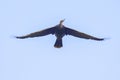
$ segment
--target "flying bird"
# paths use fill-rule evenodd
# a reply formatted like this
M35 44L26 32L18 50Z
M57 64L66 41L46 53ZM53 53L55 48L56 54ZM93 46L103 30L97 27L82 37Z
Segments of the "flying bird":
M94 40L99 41L101 41L105 39L103 38L98 38L87 34L82 32L76 31L78 30L71 29L63 25L63 22L66 20L64 19L59 21L61 22L57 25L50 28L49 28L35 32L22 36L16 36L17 39L34 38L34 37L45 36L51 34L56 36L56 41L54 45L55 48L61 48L63 46L62 42L62 38L66 35L71 35L75 37L81 38Z

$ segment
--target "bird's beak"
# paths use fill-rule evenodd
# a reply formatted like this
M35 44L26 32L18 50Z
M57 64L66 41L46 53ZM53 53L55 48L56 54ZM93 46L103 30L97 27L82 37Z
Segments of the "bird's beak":
M60 25L61 24L66 20L64 19L60 21Z

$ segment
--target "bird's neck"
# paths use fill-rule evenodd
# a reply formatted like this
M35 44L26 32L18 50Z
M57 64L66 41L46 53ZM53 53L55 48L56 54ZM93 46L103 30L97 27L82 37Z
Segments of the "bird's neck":
M60 28L63 28L63 24L61 22L59 25Z

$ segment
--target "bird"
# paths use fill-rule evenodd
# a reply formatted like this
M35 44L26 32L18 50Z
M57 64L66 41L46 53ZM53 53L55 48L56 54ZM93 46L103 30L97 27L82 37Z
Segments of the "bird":
M63 20L60 20L59 24L56 25L52 27L45 29L34 32L23 36L16 36L17 39L22 39L31 38L45 36L51 34L56 36L56 41L54 45L55 48L59 48L63 47L62 38L66 35L70 35L76 37L85 39L89 39L98 41L102 41L106 38L98 38L85 33L72 29L67 27L63 25L63 23L65 20L66 19L61 19Z

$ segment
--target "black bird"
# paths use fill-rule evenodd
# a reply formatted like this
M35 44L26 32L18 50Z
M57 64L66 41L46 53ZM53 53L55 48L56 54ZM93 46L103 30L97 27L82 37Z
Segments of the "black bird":
M70 35L81 38L94 40L101 41L105 39L103 38L98 38L84 33L77 31L73 29L67 28L69 27L65 27L62 23L63 23L65 19L63 20L61 20L59 24L53 27L42 30L32 33L29 34L24 36L17 36L16 38L20 39L31 38L40 36L44 36L50 34L51 34L55 35L57 39L56 40L55 45L54 43L54 47L59 48L61 48L63 46L62 42L62 38L66 35Z

